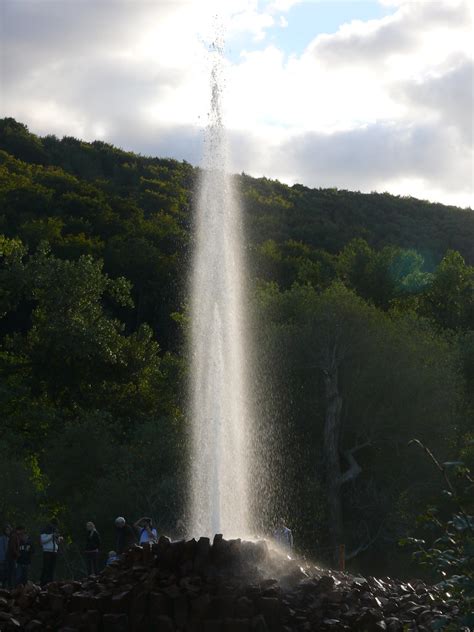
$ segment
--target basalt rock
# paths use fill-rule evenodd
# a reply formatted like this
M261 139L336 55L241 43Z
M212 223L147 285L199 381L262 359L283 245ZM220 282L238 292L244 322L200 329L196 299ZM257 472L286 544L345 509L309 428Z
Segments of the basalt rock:
M219 535L211 542L207 539L173 542L164 537L151 547L132 547L121 559L105 569L101 574L78 581L53 582L43 589L31 583L12 591L0 590L0 631L53 632L309 632L317 631L402 632L406 630L428 631L436 628L438 620L453 621L457 612L457 603L451 599L446 600L440 591L418 580L406 584L389 578L358 577L326 570L290 559L272 550L266 542L226 541Z

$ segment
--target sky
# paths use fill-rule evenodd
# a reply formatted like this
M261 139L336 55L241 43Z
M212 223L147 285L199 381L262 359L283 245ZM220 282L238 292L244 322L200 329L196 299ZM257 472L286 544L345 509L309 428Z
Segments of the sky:
M313 186L364 191L386 191L465 207L474 205L473 180L473 3L469 0L150 0L0 0L0 116L11 116L24 123L36 134L70 135L90 141L96 138L145 155L183 159L196 165L201 161L210 95L211 44L218 38L225 40L225 58L222 72L224 115L229 142L231 171Z

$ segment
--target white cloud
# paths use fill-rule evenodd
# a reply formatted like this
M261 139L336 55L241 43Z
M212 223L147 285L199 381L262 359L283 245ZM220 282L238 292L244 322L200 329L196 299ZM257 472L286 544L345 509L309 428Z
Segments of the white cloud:
M336 33L317 36L300 56L281 49L276 38L262 48L270 32L298 27L281 15L301 0L225 0L160 0L154 3L137 0L2 0L0 22L1 60L0 71L0 112L26 122L37 133L71 134L89 139L99 136L133 150L198 162L209 99L210 42L226 38L232 44L245 34L248 48L237 61L225 63L225 107L235 169L318 186L334 186L364 190L386 189L405 194L410 192L431 199L472 205L472 8L468 0L407 1L390 2L397 10L382 19L345 23Z
M271 0L268 4L267 9L271 12L287 12L294 6L303 2L305 0Z
M244 134L230 136L235 170L250 172L246 167L249 156L254 168L251 172L258 176L270 173L275 177L291 184L302 181L313 187L336 187L369 192L373 190L388 191L403 195L416 195L426 199L442 199L446 202L466 206L472 191L471 171L472 167L472 156L469 148L459 143L456 130L441 128L435 124L422 124L416 125L375 123L364 128L327 134L320 132L297 134L272 144L255 134L254 138Z
M392 89L394 97L406 102L411 109L421 118L425 120L429 118L445 127L454 127L459 130L461 142L465 143L468 147L472 147L473 139L473 93L474 65L473 60L466 57L455 57L447 63L445 69L439 68L429 74L421 80L395 84Z
M360 64L377 71L383 66L390 70L413 71L430 63L440 61L454 49L466 50L470 45L472 26L470 22L470 9L468 1L450 3L441 1L435 2L403 2L398 10L394 14L378 19L365 22L356 20L341 26L337 33L317 37L309 47L309 51L318 61L335 66L341 65L353 67Z
M229 115L233 127L260 132L259 146L270 147L269 151L262 150L254 162L254 173L271 175L291 182L299 180L313 186L335 186L365 190L388 189L405 195L413 184L413 194L466 206L473 204L472 153L473 72L470 40L472 33L468 3L403 2L396 14L377 20L347 23L335 34L316 37L302 56L288 59L277 49L270 47L263 51L247 53L239 67L234 69L232 103L240 103ZM238 101L238 94L247 94L244 104Z
M266 35L266 30L274 25L275 22L274 17L267 13L261 13L256 10L248 10L231 15L229 22L229 31L231 36L243 32L252 33L254 41L262 41Z

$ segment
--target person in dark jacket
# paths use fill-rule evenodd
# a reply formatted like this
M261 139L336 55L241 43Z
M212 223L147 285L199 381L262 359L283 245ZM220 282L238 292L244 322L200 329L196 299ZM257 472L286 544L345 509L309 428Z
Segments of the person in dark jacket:
M88 575L92 574L97 575L98 573L98 559L101 542L100 536L93 522L89 521L86 525L87 534L84 552L86 561Z
M8 544L7 557L7 577L8 587L12 588L16 586L17 578L17 565L20 554L20 546L22 538L25 532L25 528L22 526L17 526L10 536Z
M2 535L0 537L0 588L6 586L8 578L7 568L8 562L8 545L10 536L12 532L12 528L8 523L4 527Z
M27 585L28 580L29 570L31 565L32 557L34 552L34 548L32 540L28 533L25 530L22 535L19 547L19 556L17 562L17 584Z
M115 521L116 531L116 551L118 555L122 554L129 548L136 543L136 535L134 530L126 521L124 517L117 517Z

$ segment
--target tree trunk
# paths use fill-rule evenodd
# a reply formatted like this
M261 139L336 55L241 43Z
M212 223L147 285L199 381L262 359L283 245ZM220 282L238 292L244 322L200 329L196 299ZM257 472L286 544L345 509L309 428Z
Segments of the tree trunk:
M343 543L343 521L341 491L341 474L340 453L341 417L342 401L338 385L338 368L334 358L325 371L325 387L326 407L324 433L324 452L326 484L330 539L334 562L337 561L339 545Z

